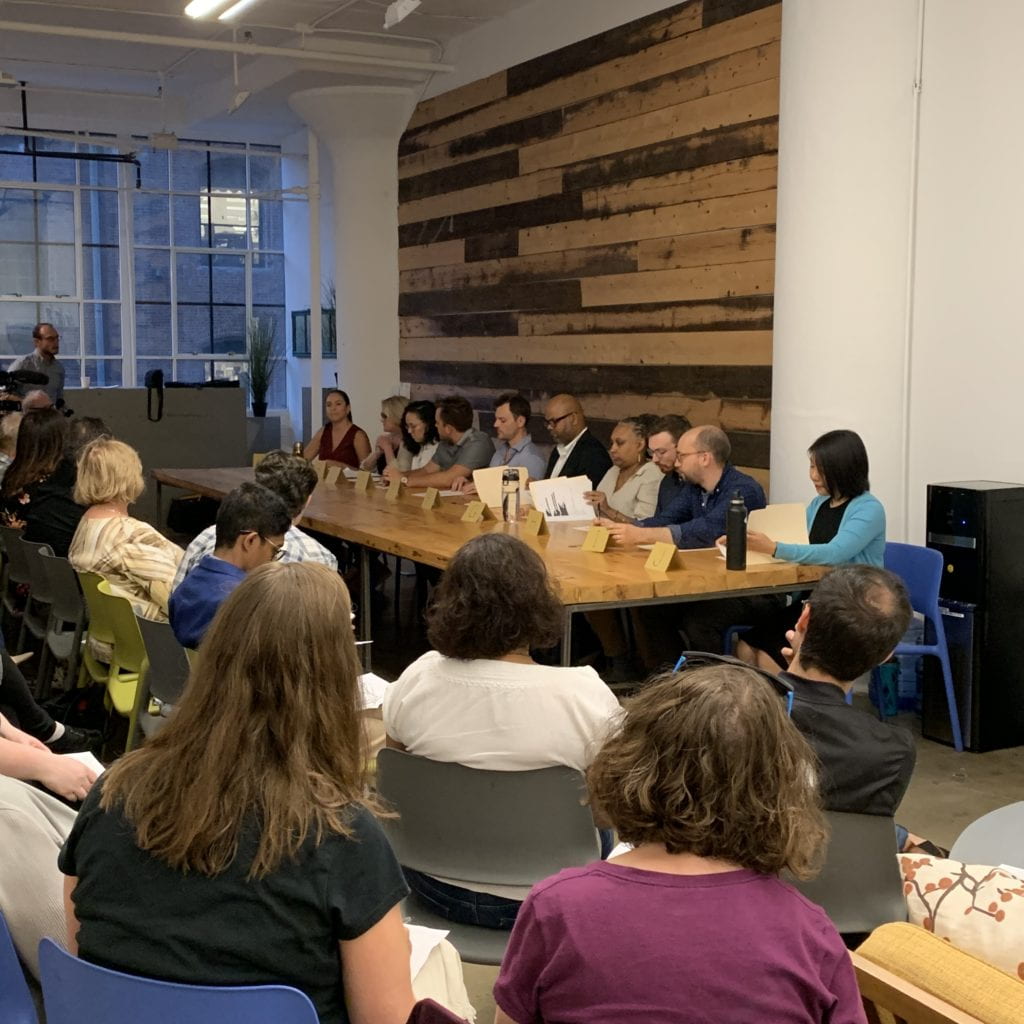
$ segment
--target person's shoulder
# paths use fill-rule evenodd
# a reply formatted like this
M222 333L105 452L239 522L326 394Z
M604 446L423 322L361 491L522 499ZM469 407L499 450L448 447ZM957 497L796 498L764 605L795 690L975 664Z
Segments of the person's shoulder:
M565 868L553 875L535 884L530 891L529 900L535 912L540 907L551 908L569 903L574 903L587 896L595 889L600 888L605 880L601 862L595 862L584 866Z
M429 678L441 672L448 659L434 649L424 653L405 668L389 689L397 693L402 689L425 678Z
M884 506L880 500L869 491L866 491L850 500L850 507L851 511L856 510L864 514L879 515L884 519L885 513Z
M637 472L637 476L649 481L656 481L660 487L664 480L665 475L653 461L646 461Z

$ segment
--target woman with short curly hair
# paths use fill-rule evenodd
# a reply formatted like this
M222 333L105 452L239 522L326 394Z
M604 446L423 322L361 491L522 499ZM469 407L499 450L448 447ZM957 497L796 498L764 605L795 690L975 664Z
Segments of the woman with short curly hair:
M627 703L622 729L605 743L587 772L591 797L633 849L619 857L564 871L534 887L519 914L496 986L497 1024L593 1021L738 1024L749 1021L799 1024L864 1022L853 970L844 945L825 913L777 877L784 868L801 878L812 874L821 858L826 833L818 797L814 753L790 721L778 693L762 673L739 667L718 665L665 676Z

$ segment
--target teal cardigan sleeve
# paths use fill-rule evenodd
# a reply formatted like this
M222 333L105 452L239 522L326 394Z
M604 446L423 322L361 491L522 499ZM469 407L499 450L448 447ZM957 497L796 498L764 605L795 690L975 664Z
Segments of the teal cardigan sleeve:
M864 493L851 501L834 538L827 543L802 545L779 543L776 548L776 557L789 561L806 564L838 565L852 563L883 566L886 528L884 507L871 493ZM826 498L820 497L811 502L807 514L809 528L819 507Z

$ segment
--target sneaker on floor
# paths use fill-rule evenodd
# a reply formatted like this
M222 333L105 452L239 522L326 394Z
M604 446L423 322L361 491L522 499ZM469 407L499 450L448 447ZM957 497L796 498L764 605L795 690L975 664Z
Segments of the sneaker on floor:
M57 739L45 744L52 752L60 754L88 751L95 752L102 745L103 735L100 731L65 726L63 734Z

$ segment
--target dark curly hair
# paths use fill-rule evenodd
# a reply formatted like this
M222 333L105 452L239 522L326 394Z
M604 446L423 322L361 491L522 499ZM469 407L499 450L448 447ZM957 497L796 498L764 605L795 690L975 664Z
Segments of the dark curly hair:
M266 454L254 472L255 482L267 488L279 496L284 503L290 518L295 519L304 509L318 482L318 475L312 465L304 459L281 450L274 450Z
M428 400L417 400L409 403L406 407L401 418L401 432L405 448L414 456L418 454L423 446L436 443L439 439L435 419L435 404ZM407 428L406 417L410 414L417 416L427 427L424 440L422 444L415 441Z
M428 638L433 648L448 657L460 659L495 659L525 648L553 646L561 634L563 606L551 587L543 560L522 541L503 533L495 532L477 536L462 546L452 558L427 612Z
M814 875L823 857L826 829L817 789L817 761L810 746L786 715L784 704L772 686L758 673L730 665L715 665L662 676L626 703L621 731L607 740L586 773L593 804L608 816L622 840L633 844L662 843L669 853L688 852L699 856L722 859L764 874L777 874L785 867L800 879Z

